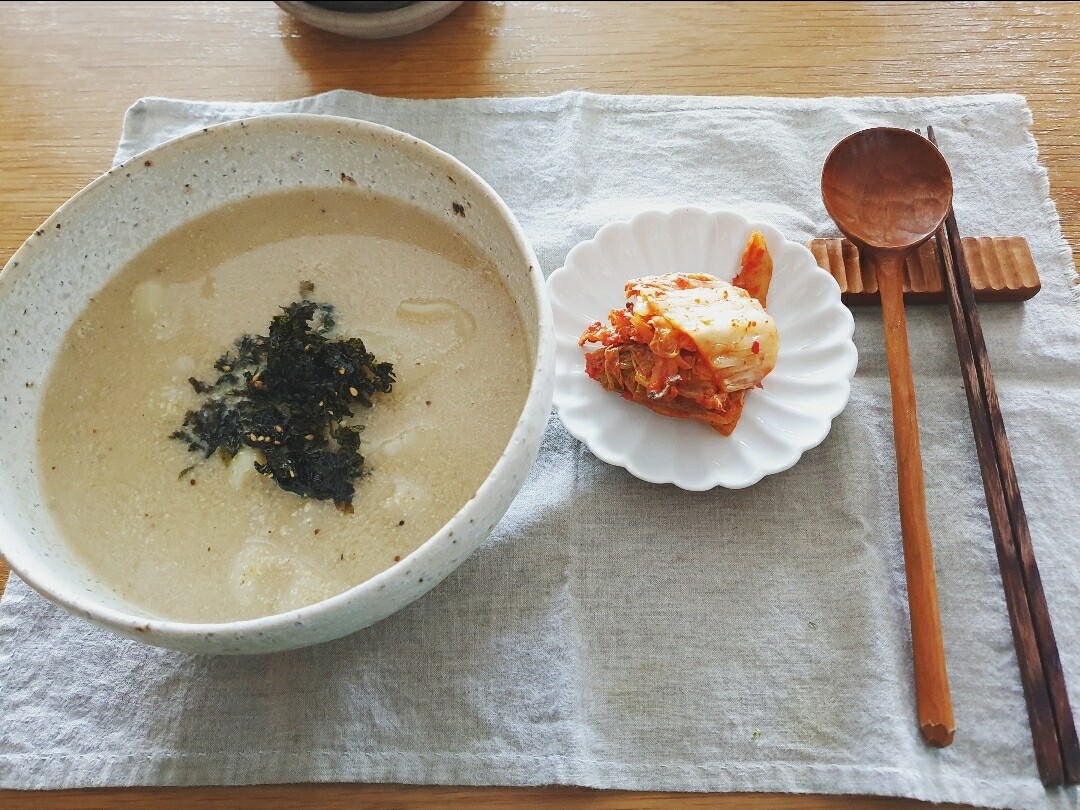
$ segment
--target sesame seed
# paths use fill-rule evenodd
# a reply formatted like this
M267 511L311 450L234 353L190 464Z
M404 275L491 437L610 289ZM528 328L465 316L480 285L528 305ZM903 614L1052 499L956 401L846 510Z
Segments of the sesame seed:
M350 386L349 391L352 397L357 397L359 392L358 391L355 387L351 387Z

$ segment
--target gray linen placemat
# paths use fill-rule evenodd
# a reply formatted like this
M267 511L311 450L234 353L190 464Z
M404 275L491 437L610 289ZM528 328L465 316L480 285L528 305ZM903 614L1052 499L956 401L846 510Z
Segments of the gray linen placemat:
M373 628L316 648L258 658L205 658L157 650L98 631L54 608L13 577L0 609L0 785L35 788L104 785L348 781L529 785L562 782L606 788L887 794L1023 808L1077 806L1075 791L1046 792L1039 783L947 310L922 307L909 314L946 644L958 726L955 744L942 752L924 747L916 730L886 371L879 311L864 308L855 315L860 362L849 405L825 442L793 468L748 490L693 493L643 483L595 459L553 420L527 485L486 545L432 593ZM1025 235L1042 274L1044 290L1029 303L984 306L983 321L1068 681L1080 693L1080 500L1080 317L1071 288L1073 268L1037 157L1026 103L1019 96L819 100L604 96L574 93L539 99L406 101L335 92L280 104L210 104L145 98L128 111L118 160L193 128L242 116L283 111L321 112L364 118L411 132L461 158L489 181L521 219L547 272L603 224L649 207L682 203L731 208L775 223L793 240L835 233L819 198L819 172L827 150L843 136L866 125L934 126L954 171L960 227L968 234Z

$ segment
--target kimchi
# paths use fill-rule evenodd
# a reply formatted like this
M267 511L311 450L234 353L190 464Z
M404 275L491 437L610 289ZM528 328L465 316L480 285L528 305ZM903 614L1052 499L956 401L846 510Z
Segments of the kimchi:
M578 345L600 344L586 355L586 373L604 387L663 415L702 420L726 436L734 430L742 412L746 392L760 385L776 364L779 341L774 319L766 312L765 305L772 274L772 262L762 233L753 233L744 251L739 272L730 284L710 275L676 273L638 278L625 284L626 306L610 311L608 326L597 320L582 333Z

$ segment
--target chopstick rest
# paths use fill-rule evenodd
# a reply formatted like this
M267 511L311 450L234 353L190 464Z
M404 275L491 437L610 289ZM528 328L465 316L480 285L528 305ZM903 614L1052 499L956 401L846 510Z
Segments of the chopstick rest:
M1027 300L1037 294L1041 287L1039 276L1026 240L1022 237L964 237L961 242L969 272L975 300L979 302L1002 302ZM820 267L832 275L840 286L842 301L849 306L875 306L881 304L877 280L868 263L864 262L856 245L845 239L833 237L812 239L807 245ZM904 270L904 304L945 303L947 298L936 240L932 239L915 250L908 256Z

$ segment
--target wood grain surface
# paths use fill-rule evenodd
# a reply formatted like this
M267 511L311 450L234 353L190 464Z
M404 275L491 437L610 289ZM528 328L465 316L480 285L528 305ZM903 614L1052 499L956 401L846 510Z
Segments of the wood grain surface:
M1076 243L1080 226L1080 3L469 3L431 29L397 40L361 43L313 30L289 18L270 2L228 3L0 3L0 265L57 206L109 166L125 108L140 96L152 95L217 100L278 100L339 88L412 98L548 94L573 88L612 93L735 95L922 95L988 92L1022 92L1034 112L1034 129L1067 239ZM0 806L15 808L177 808L194 806L273 809L307 807L464 807L721 808L783 809L864 808L895 810L925 806L913 801L856 797L636 794L560 788L521 789L332 785L229 788L149 789L23 793L0 791Z

